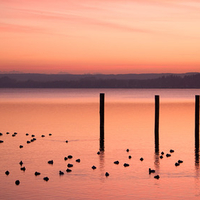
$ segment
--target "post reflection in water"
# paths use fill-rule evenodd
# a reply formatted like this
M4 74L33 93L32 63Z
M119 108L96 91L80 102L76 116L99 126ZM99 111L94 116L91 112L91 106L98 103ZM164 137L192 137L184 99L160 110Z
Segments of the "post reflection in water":
M159 152L155 152L154 157L154 162L155 170L158 171L159 171L160 165L160 159L159 155L160 157Z
M199 168L199 148L195 148L195 167L197 171Z
M105 170L104 167L105 169L105 164L104 166L105 162L105 152L103 151L101 151L99 155L99 167L100 165L101 178L104 180L103 178L105 178L101 175L104 174Z
M195 178L195 194L196 196L200 196L199 187L199 148L195 148L195 173L196 171Z

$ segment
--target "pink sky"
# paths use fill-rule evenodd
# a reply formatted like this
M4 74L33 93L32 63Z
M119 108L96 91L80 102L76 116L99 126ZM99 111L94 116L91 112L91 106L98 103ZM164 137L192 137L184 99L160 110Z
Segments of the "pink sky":
M0 72L15 71L26 72L57 73L61 72L72 73L132 73L171 72L176 73L193 71L200 72L200 1L196 0L91 0L0 0Z

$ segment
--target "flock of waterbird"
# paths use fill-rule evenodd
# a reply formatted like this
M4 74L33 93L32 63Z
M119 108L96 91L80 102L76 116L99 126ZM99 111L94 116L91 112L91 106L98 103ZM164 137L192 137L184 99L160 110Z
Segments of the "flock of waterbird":
M68 162L66 171L67 173L72 172L72 170L73 164L69 163ZM19 164L21 168L20 169L20 170L25 172L26 171L26 167L22 165L24 165L23 161L20 161ZM27 139L27 144L34 142L36 139L35 135L31 135L32 139L28 140ZM174 151L173 149L170 149L169 153L166 154L166 157L171 157L171 154L175 152ZM69 159L69 160L73 158L72 154L67 156L65 156L64 159L65 161ZM184 162L182 160L178 160L175 164L176 167L180 165L180 164ZM155 173L157 172L153 169L149 168L149 174ZM160 155L160 159L163 159L165 153L162 151ZM53 165L54 161L52 160L47 161L48 164ZM34 174L36 176L42 175L41 174L41 173L36 171ZM119 165L120 162L117 159L114 163L115 165ZM43 177L44 182L45 181L49 181L49 177ZM11 173L7 170L4 174L8 176ZM64 172L60 170L59 173L60 176L64 175ZM20 180L16 180L15 183L17 185L21 184L20 183ZM129 165L128 163L124 163L123 166L125 167L129 167ZM159 179L160 177L158 174L154 176L155 179ZM17 134L17 132L14 132L12 135L12 137L15 137ZM79 158L75 160L78 163L82 162L81 161ZM91 168L94 170L97 168L94 164ZM106 178L107 177L110 175L107 171L105 174ZM144 159L142 156L140 159L141 163ZM23 149L23 145L19 145L20 150L22 147ZM98 155L101 154L101 151L98 151L97 153ZM130 159L133 157L130 155L127 157ZM0 143L4 143L4 141L2 140L0 140ZM129 152L129 149L126 149L126 152ZM4 135L2 134L4 133L0 133L0 136ZM27 134L26 132L26 136L29 136L28 132ZM50 134L49 132L49 136L52 136L51 132ZM45 137L45 135L41 135L41 137ZM6 134L11 134L8 132L6 132ZM67 143L68 143L68 140L64 141Z

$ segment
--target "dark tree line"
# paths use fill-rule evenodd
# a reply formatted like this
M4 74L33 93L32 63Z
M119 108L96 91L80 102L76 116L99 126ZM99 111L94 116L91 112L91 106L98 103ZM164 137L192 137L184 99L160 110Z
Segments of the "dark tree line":
M5 76L1 78L0 79L0 88L200 88L200 74L196 74L192 75L186 75L182 77L180 76L173 75L167 76L163 76L158 78L142 80L132 79L105 79L97 78L92 76L81 78L78 80L73 80L43 81L30 80L22 81L18 80Z

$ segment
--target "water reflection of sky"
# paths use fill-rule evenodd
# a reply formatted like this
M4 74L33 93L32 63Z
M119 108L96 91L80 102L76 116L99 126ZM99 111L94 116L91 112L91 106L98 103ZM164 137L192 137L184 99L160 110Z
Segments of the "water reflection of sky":
M109 103L110 102L114 103L115 102L124 102L122 103L131 102L136 102L153 103L154 101L155 95L160 95L160 103L171 102L194 102L195 95L200 94L200 89L0 89L0 101L12 102L13 101L18 102L22 101L22 102L26 101L43 102L51 102L58 101L62 103L68 101L68 103L81 102L99 102L99 93L105 93L105 101Z
M6 141L1 145L0 182L4 199L15 199L20 196L25 199L44 198L48 196L52 199L58 198L80 199L80 195L84 199L169 199L193 198L199 196L199 152L194 152L194 103L191 103L199 90L99 90L76 90L72 89L53 90L49 89L17 90L1 90L0 97L0 114L1 130L4 134L1 139ZM160 152L155 155L154 134L154 104L139 102L140 99L147 99L154 102L154 94L160 94L161 101L160 112ZM97 155L99 148L99 92L105 92L106 96L105 119L105 152ZM68 161L74 164L73 172L62 177L58 175L59 170L66 170L67 162L62 158L70 154L74 155L74 160ZM51 180L47 183L38 177L34 177L35 170L39 170L45 175L49 175ZM25 142L32 136L25 136L26 132L36 134L37 140L29 145ZM24 173L19 172L19 160L23 160L28 170ZM154 174L149 175L148 168L155 169L161 180L154 180ZM13 184L17 175L21 181L21 185L17 189ZM18 134L14 139L11 135L5 135L6 131L13 132L17 130ZM170 149L176 150L170 158L165 158ZM55 164L50 167L47 163L49 159L54 159ZM8 169L12 172L12 176L6 177L4 172ZM180 166L176 167L175 163L180 159L184 161ZM173 102L164 102L162 105L162 99L173 99ZM164 159L159 158L161 150L165 152ZM181 101L188 98L190 102L174 102L177 99ZM108 178L104 175L106 170L111 174ZM75 158L81 158L80 164L75 162ZM119 165L113 165L114 160L119 160ZM130 163L129 167L124 168L123 163ZM91 169L92 165L97 166L96 170ZM19 149L20 144L24 145L24 149ZM21 103L15 105L16 99ZM45 133L46 137L42 138L41 134ZM69 144L64 142L69 139ZM142 156L144 161L139 161ZM26 189L26 194L21 194ZM43 102L37 105L37 101ZM119 98L119 102L114 100ZM47 136L51 132L52 136ZM127 157L131 155L131 160ZM61 104L62 100L66 103ZM127 147L130 151L126 152Z

